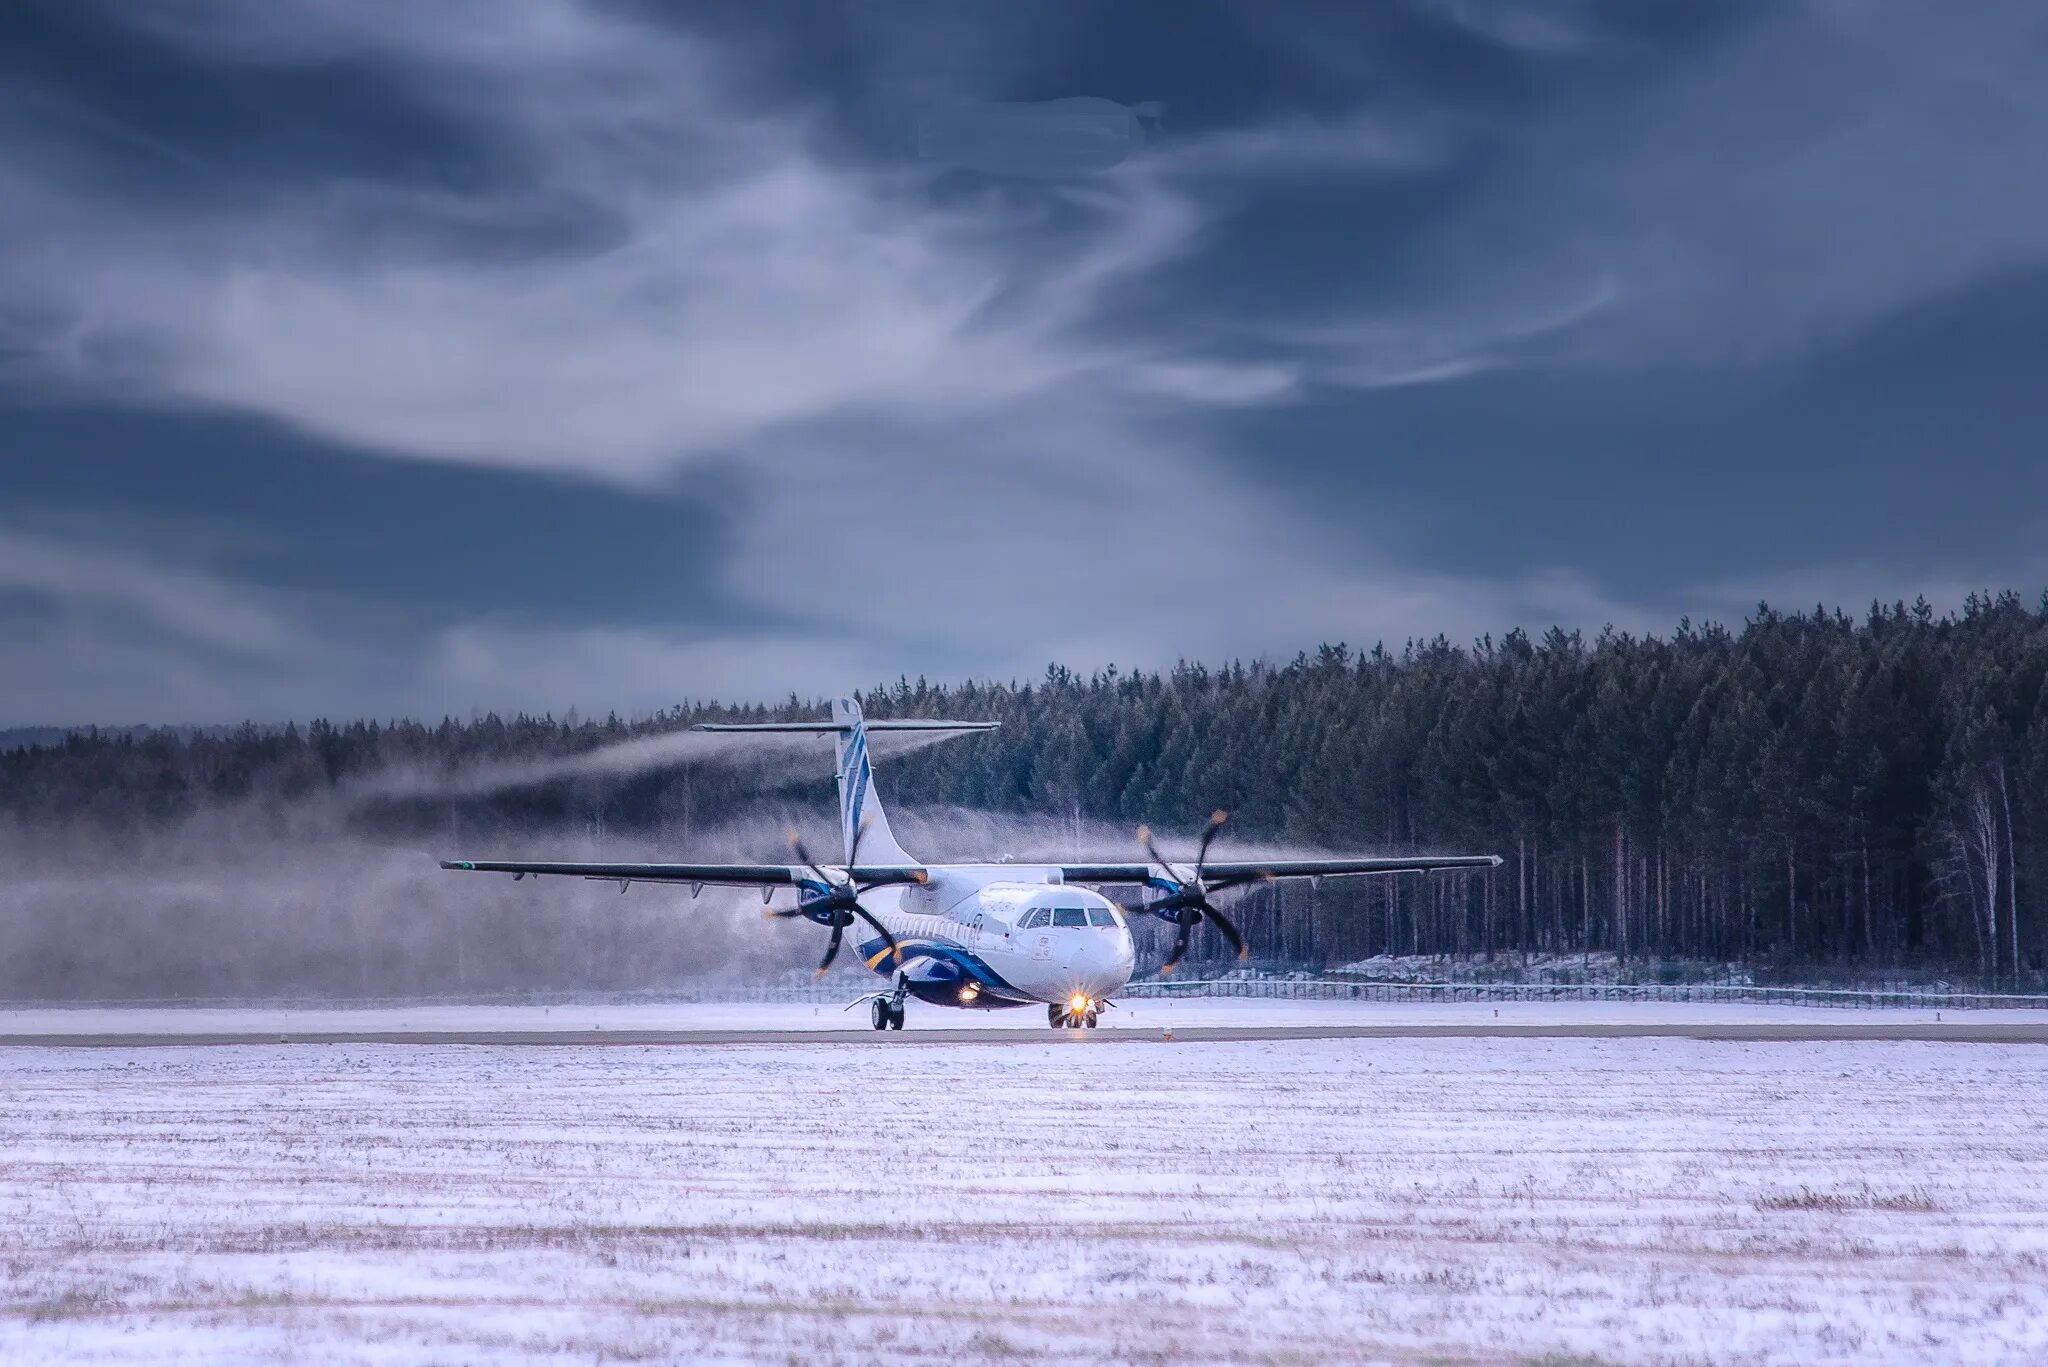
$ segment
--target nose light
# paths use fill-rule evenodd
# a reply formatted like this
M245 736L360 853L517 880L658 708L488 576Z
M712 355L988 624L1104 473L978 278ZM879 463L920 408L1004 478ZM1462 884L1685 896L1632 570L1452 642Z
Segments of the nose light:
M1069 999L1068 1004L1069 1010L1077 1014L1085 1013L1090 1004L1089 999L1085 994L1076 993Z

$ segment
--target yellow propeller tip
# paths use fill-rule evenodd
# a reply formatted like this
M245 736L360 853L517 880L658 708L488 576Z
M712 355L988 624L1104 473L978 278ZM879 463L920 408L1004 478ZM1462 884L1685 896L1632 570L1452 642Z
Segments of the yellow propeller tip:
M1216 809L1212 814L1209 821L1210 826L1219 826L1227 821L1228 815L1226 811L1222 809Z
M797 848L800 844L800 837L797 831L793 829L787 832L786 839L787 843L792 849Z
M1237 957L1241 961L1247 961L1250 957L1248 946L1239 950Z
M1141 841L1146 841L1150 839L1150 830L1148 825L1144 824L1140 824L1137 828L1137 838Z
M1170 964L1161 966L1160 975L1163 977L1171 976L1175 969L1176 965Z
M825 976L828 970L822 967L814 970L814 978L820 979Z

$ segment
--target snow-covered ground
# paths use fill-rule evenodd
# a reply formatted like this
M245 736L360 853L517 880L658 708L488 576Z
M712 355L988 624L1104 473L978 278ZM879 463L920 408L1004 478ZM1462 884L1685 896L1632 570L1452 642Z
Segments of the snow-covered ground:
M2048 1354L2048 1048L1915 1043L1731 1044L1681 1040L1398 1039L1072 1046L559 1048L381 1046L0 1050L0 1362L1111 1361L1570 1363L2040 1363ZM1287 1003L1176 1003L1270 1014Z
M100 1034L297 1034L409 1031L765 1030L860 1029L868 1024L865 1006L849 1011L837 1004L679 1003L671 1004L515 1006L439 1005L301 1008L243 1007L195 1008L55 1007L0 1010L0 1036ZM1935 1010L1883 1010L1720 1003L1592 1002L1560 1003L1393 1003L1196 998L1121 1000L1102 1017L1102 1029L1163 1029L1177 1026L1439 1024L1575 1024L1813 1023L1837 1026L1935 1022ZM1041 1009L986 1011L958 1010L911 1002L906 1028L979 1028L1046 1032L1047 1018ZM1945 1023L2023 1023L2048 1021L2048 1012L2011 1010L1941 1011Z

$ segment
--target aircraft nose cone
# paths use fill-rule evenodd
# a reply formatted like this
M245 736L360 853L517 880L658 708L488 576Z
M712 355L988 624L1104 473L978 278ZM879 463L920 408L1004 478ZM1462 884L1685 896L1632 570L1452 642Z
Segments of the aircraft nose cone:
M1133 947L1127 933L1092 935L1076 952L1071 964L1078 990L1097 1000L1107 998L1121 988L1130 978L1134 963Z

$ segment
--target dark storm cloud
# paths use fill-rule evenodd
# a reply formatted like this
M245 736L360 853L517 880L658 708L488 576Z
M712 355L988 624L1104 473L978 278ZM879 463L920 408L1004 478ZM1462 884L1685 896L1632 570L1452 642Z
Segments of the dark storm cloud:
M1291 650L1313 642L1730 612L1751 592L1886 594L2040 575L2029 506L2045 413L2030 378L2048 342L2035 299L2048 250L2043 18L2005 1L1955 15L1910 3L1700 4L1439 0L1330 10L1243 4L642 6L561 0L519 6L196 2L146 7L35 4L10 11L0 72L0 379L9 397L0 586L10 720L497 705L657 705L686 692L769 693L876 677Z

